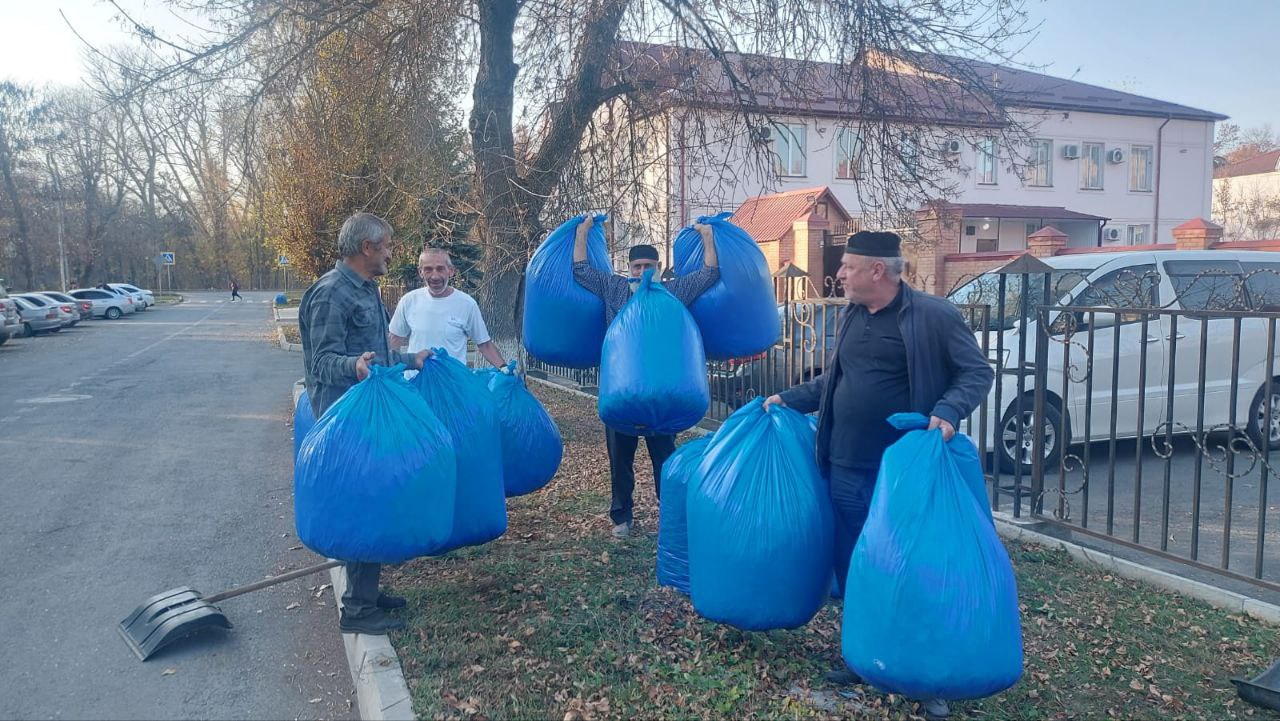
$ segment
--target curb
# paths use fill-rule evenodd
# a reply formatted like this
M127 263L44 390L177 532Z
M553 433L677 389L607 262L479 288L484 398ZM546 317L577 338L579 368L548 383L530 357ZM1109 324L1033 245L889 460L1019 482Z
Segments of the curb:
M357 696L357 704L362 721L416 721L412 706L410 693L394 648L387 636L342 633L343 642L351 675ZM335 602L340 614L347 577L341 566L329 570ZM291 388L292 400L295 407L304 387L303 381L299 379Z
M1273 625L1280 625L1280 607L1251 597L1130 561L1113 555L1031 530L1025 522L1013 520L1007 513L994 513L997 533L1007 539L1031 542L1048 547L1062 549L1078 562L1106 570L1117 575L1171 592L1203 601L1215 607L1245 615Z
M277 326L278 345L281 349L286 351L301 352L303 349L301 344L288 342L282 327Z

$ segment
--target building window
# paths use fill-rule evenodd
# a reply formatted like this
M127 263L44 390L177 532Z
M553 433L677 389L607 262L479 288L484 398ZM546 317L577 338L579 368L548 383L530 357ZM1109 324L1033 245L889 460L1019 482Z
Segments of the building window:
M862 175L863 169L862 141L856 130L841 128L837 133L836 156L836 177L843 179L854 179Z
M995 185L997 181L996 146L994 138L989 137L981 140L977 146L978 168L978 184Z
M1131 191L1137 191L1148 192L1152 190L1153 172L1153 148L1149 146L1132 146L1130 154L1130 179L1129 183Z
M1081 147L1080 182L1081 189L1094 190L1103 190L1103 161L1104 145L1100 143L1083 143Z
M806 172L806 160L805 156L806 138L806 126L802 124L780 124L774 126L776 137L774 145L775 155L775 170L779 176L804 176Z
M1039 139L1032 142L1026 176L1027 184L1034 187L1052 187L1052 168L1054 144L1052 140L1046 139Z
M1147 224L1127 225L1127 241L1129 245L1144 245L1150 243L1150 226Z
M1025 223L1025 235L1029 236L1039 231L1041 227L1039 223Z
M911 180L915 180L919 177L920 155L920 142L917 135L910 133L903 133L901 137L900 156L902 172Z

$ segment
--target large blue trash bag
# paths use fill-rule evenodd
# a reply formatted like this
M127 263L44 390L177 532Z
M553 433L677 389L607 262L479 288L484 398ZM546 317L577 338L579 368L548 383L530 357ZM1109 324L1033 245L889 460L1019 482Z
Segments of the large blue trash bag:
M439 553L465 546L482 544L500 537L507 528L505 493L502 469L501 434L495 403L483 380L457 359L450 357L444 348L435 348L433 356L425 361L422 369L411 382L453 438L456 457L457 484L453 532L449 541Z
M657 547L656 575L659 584L675 588L685 594L689 593L689 576L687 514L687 487L694 480L704 452L712 437L707 435L689 441L680 446L662 465L660 500L660 514Z
M651 271L646 271L632 297L614 319L605 336L601 361L598 406L600 418L608 426L619 432L638 436L675 434L696 425L710 407L705 358L697 326L683 304L654 279Z
M563 442L557 425L535 397L531 394L515 370L517 365L514 360L508 363L509 374L489 371L480 376L488 378L488 387L494 398L501 430L501 453L505 491L508 498L528 494L540 489L550 482L558 470L563 455Z
M296 460L304 438L315 424L315 419L308 392L304 388L295 405L294 428L294 448Z
M523 320L523 344L528 353L547 363L575 368L593 367L599 364L601 344L606 330L603 301L575 281L573 273L573 257L575 232L586 216L575 216L556 228L535 251L527 267L525 282ZM606 215L597 215L588 236L588 261L594 267L607 273L613 272L607 251L603 225Z
M449 541L453 528L456 478L453 439L413 387L403 379L404 364L391 367L372 366L369 377L353 386L324 413L304 439L297 458L294 477L295 517L299 539L318 554L344 561L394 563L435 552Z
M721 279L691 303L690 310L701 331L707 357L720 360L745 357L766 351L775 344L781 333L773 282L767 261L756 242L743 230L727 220L731 213L724 213L714 216L702 216L696 220L713 228ZM696 271L704 265L704 253L700 235L690 226L680 231L674 242L676 276L684 276Z
M866 524L852 554L844 610L842 654L851 668L876 687L912 698L968 699L986 697L1013 686L1022 674L1023 655L1017 592L1011 563L992 523L980 463L973 443L961 433L945 444L939 431L925 431L929 420L921 414L896 414L888 419L896 428L911 430L885 452Z
M809 621L827 600L831 587L834 526L827 483L820 474L814 458L814 436L803 414L777 405L766 411L758 397L735 412L717 432L706 449L697 473L700 478L689 484L687 515L691 596L695 610L704 617L748 630L795 628Z

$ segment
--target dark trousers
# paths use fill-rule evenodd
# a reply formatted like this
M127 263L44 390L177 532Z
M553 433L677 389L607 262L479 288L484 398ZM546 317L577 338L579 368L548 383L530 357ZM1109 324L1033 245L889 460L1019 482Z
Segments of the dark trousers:
M239 298L243 299L238 292L238 290L232 290L231 295L231 299Z
M847 594L846 583L852 552L866 522L878 472L877 468L852 468L833 465L831 467L830 491L835 520L835 532L833 566L841 592Z
M347 562L345 566L347 577L347 587L342 597L343 613L347 618L360 618L368 616L378 610L376 604L379 594L379 585L381 564L373 563Z
M634 462L639 438L618 432L606 427L606 440L610 464L612 487L612 498L610 514L613 523L620 524L633 521L633 496L635 483ZM671 435L645 436L645 444L653 466L655 494L659 494L662 464L675 452L675 437Z

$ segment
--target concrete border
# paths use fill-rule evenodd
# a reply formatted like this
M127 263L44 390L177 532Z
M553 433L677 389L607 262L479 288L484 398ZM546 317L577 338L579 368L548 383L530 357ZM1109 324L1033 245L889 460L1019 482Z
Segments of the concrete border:
M280 348L286 351L301 352L303 348L300 343L290 343L287 339L283 327L277 326L278 343Z
M1157 587L1164 590L1200 600L1218 608L1243 614L1273 625L1280 625L1280 607L1251 597L1157 569L1032 530L1027 523L1015 521L1007 513L996 513L995 518L997 533L1006 538L1065 550L1077 562L1103 569L1116 575Z
M411 695L395 650L388 636L343 633L342 637L350 671L357 695L357 705L363 721L416 721L412 706ZM346 587L346 575L342 566L329 569L336 607L341 611L343 595ZM304 388L303 381L299 379L291 388L292 400L295 407Z

